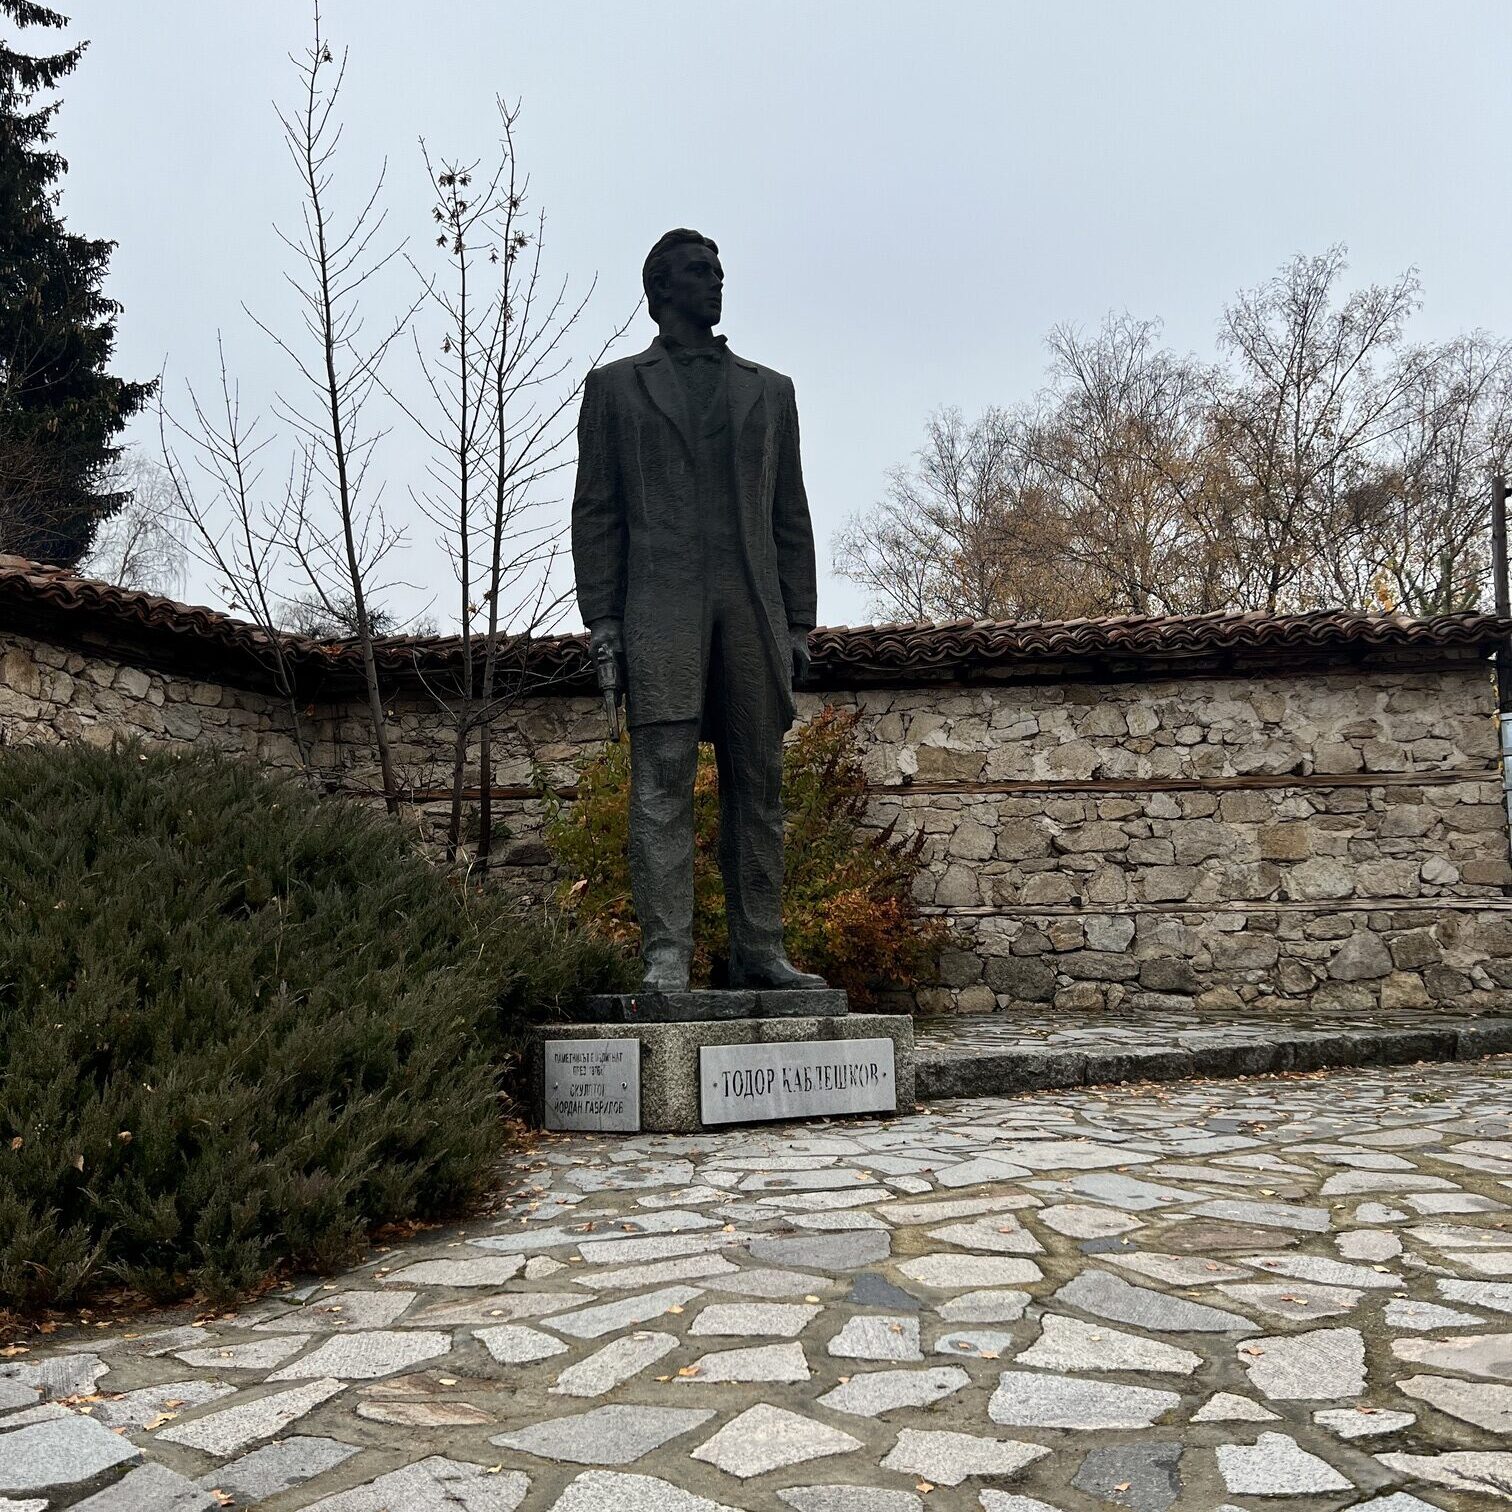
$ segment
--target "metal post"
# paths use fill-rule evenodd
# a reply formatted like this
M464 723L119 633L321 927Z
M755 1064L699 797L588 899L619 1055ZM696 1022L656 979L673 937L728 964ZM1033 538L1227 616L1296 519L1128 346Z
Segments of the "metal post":
M1505 476L1497 474L1491 480L1492 547L1494 587L1496 614L1505 619L1512 613L1512 598L1509 594L1506 509L1507 483ZM1508 708L1508 703L1502 702L1501 707Z
M1512 640L1503 637L1496 654L1499 745L1501 754L1505 812L1512 831ZM1503 621L1512 615L1512 593L1509 589L1506 508L1507 484L1505 476L1498 474L1491 479L1492 563L1496 613Z

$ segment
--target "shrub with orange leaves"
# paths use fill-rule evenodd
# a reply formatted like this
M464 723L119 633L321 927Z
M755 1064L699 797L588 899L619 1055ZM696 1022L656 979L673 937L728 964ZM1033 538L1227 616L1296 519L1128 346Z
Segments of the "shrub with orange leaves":
M796 964L849 991L854 1007L874 1006L880 989L913 987L925 978L949 936L944 922L919 914L912 886L922 866L922 832L906 839L869 823L857 712L826 708L798 729L784 751L785 860L784 921L787 950ZM542 784L547 810L546 838L564 878L559 897L595 932L624 946L638 945L628 871L629 741L624 739L581 763L576 801L566 801ZM712 750L704 747L695 780L694 982L718 981L727 949L724 897L717 856L718 786Z

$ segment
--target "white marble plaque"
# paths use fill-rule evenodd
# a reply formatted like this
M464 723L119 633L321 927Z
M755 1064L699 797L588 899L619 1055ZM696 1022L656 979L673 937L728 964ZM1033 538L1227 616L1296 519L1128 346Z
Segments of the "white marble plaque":
M893 1040L888 1038L710 1046L701 1049L701 1111L704 1124L714 1124L896 1110Z
M545 1040L544 1045L544 1126L549 1130L577 1130L635 1132L640 1130L640 1042L635 1039L583 1039Z

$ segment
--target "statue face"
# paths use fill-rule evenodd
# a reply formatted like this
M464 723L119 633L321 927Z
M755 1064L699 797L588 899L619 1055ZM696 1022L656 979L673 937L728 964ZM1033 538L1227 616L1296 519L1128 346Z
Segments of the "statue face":
M716 253L703 244L683 243L671 248L666 263L666 270L660 282L663 305L670 311L674 311L695 323L713 325L720 321L722 309L723 268Z

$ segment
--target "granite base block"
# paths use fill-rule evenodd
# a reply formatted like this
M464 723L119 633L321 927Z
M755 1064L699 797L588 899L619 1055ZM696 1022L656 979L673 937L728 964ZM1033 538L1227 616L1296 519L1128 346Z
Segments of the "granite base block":
M527 1056L529 1105L535 1122L542 1120L544 1041L571 1039L637 1039L641 1044L641 1129L650 1132L684 1133L701 1132L700 1051L707 1046L888 1038L893 1042L897 1111L911 1114L915 1099L914 1025L911 1015L848 1013L841 1014L660 1022L619 1021L541 1025L532 1028Z
M679 992L605 994L590 996L574 1017L585 1023L676 1022L784 1017L826 1017L848 1013L847 993L839 989L795 990L697 989Z

